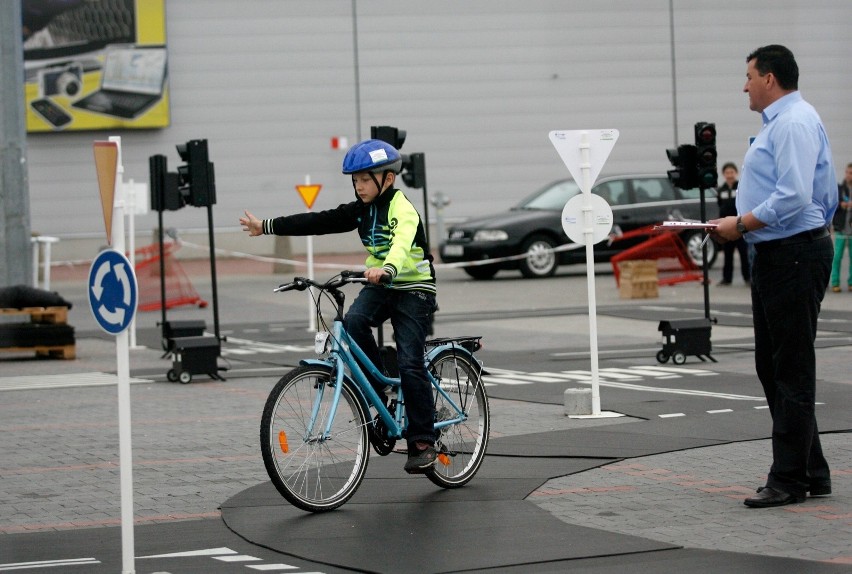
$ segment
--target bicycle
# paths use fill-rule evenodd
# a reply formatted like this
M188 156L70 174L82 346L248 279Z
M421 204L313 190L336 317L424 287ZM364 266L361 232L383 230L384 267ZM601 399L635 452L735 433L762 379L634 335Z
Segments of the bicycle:
M315 335L315 351L324 358L300 360L300 365L282 377L271 391L264 407L260 432L261 449L266 470L279 493L294 506L309 512L325 512L339 507L354 495L365 476L371 444L377 455L386 456L392 452L397 439L404 438L406 430L405 402L399 378L386 375L370 361L345 330L343 323L344 293L339 289L350 283L365 283L364 274L350 271L342 273L323 283L299 277L276 288L275 292L315 288L317 323L323 328ZM448 489L458 488L469 482L480 468L486 452L490 428L488 400L481 377L482 366L472 353L481 348L481 337L459 337L427 340L424 358L435 401L437 462L424 474L437 486ZM335 303L335 316L330 330L319 309L324 298ZM367 379L367 374L387 387L388 407ZM376 410L376 417L370 418L370 407Z

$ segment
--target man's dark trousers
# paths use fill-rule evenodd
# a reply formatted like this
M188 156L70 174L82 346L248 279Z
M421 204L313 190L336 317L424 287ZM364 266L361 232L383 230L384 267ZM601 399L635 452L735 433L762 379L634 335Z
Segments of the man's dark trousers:
M830 274L834 248L828 234L818 239L794 239L756 244L756 254L752 271L752 298L755 339L755 358L757 375L762 384L773 421L772 432L773 461L766 486L797 495L804 495L811 482L827 482L830 478L829 468L822 452L815 414L815 392L816 366L814 345L818 316Z

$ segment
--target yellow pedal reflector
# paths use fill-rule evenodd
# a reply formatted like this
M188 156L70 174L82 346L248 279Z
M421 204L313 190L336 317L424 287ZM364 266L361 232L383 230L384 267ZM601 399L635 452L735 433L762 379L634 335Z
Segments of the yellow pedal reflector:
M281 450L284 453L288 453L289 449L286 432L282 430L279 432L278 439Z
M440 463L444 466L449 466L450 464L450 459L448 455L444 453L438 453L437 457Z

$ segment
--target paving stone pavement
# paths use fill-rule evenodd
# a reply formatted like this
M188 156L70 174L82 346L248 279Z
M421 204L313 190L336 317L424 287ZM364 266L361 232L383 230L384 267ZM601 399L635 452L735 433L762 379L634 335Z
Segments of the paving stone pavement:
M852 442L848 433L821 435L824 452L832 468L833 492L832 496L811 498L804 503L772 509L749 509L741 501L755 491L753 487L764 484L766 470L771 463L771 442L766 440L735 443L625 460L581 473L551 480L533 493L528 499L566 522L697 548L722 550L852 564Z
M199 382L188 385L152 382L131 385L134 503L138 523L217 517L219 504L246 488L268 480L259 452L259 422L264 402L276 378L237 378L222 382ZM0 534L120 524L120 500L117 401L115 386L12 391L2 393L0 405L0 454ZM492 400L493 437L594 425L566 417L561 406Z

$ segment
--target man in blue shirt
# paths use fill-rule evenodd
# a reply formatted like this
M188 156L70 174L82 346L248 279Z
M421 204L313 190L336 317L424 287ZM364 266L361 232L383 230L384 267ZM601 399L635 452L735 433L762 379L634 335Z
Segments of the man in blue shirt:
M815 414L816 363L814 346L819 310L830 277L833 249L828 228L837 205L837 185L830 146L820 116L798 93L798 67L791 51L782 45L760 47L748 56L745 88L751 110L762 114L763 127L745 155L736 204L738 215L721 218L714 233L720 241L732 241L742 237L755 248L752 289L756 373L763 387L772 418L773 461L765 486L743 502L748 506L762 508L802 502L807 496L831 494L830 470L821 449Z

